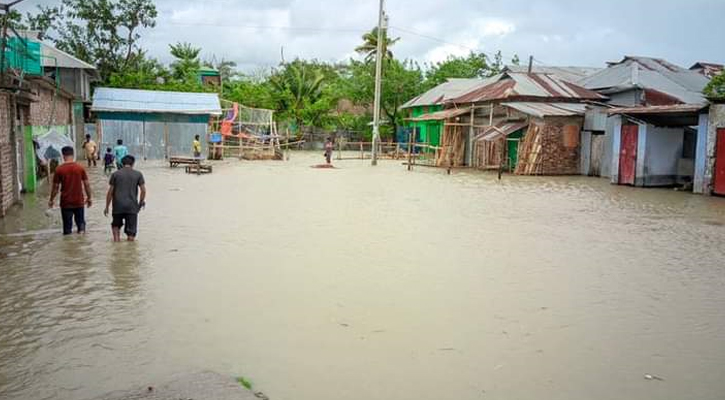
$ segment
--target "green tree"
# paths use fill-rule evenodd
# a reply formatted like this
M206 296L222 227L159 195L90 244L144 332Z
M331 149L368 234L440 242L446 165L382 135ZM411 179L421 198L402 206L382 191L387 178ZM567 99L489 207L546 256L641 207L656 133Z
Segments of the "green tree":
M297 59L292 62L284 64L270 76L269 81L273 89L274 97L277 104L277 109L281 111L282 115L294 121L297 127L301 128L306 122L314 122L314 116L319 114L319 110L311 115L310 107L315 107L316 103L322 98L325 75L321 68L313 63Z
M173 77L179 81L190 82L198 80L198 76L201 65L199 58L199 55L202 49L193 46L189 43L184 42L184 43L179 42L176 44L169 44L171 54L175 59L170 65Z
M444 61L436 63L430 66L425 74L425 88L429 89L447 81L450 78L482 78L490 76L496 73L489 64L487 56L483 52L476 53L472 52L464 57L460 57L450 56Z
M378 39L378 28L376 27L362 36L363 44L355 48L355 51L360 54L365 56L365 60L368 62L374 61L376 56ZM387 30L383 30L383 38L384 38L382 51L383 55L383 59L393 59L394 57L390 48L400 40L400 38L391 39L387 34Z
M104 83L112 74L125 68L141 50L138 44L141 29L154 27L157 10L152 0L62 0L61 5L52 7L39 5L36 13L28 13L26 17L29 28L39 30L41 38L50 40L60 49L96 66Z
M717 101L725 100L725 70L720 73L721 74L714 76L705 88L703 92L707 98Z
M381 110L393 132L402 122L403 115L399 109L402 104L421 93L423 88L423 74L419 66L413 62L408 60L402 62L391 58L386 64L384 70L381 98ZM374 85L375 75L374 66L370 63L360 62L352 60L350 64L350 77L347 81L347 96L358 104L368 107L372 106L374 98Z
M142 89L161 90L166 83L171 81L171 74L158 60L151 58L147 58L145 52L139 52L133 56L129 62L127 67L120 71L113 72L108 79L107 85L112 87Z

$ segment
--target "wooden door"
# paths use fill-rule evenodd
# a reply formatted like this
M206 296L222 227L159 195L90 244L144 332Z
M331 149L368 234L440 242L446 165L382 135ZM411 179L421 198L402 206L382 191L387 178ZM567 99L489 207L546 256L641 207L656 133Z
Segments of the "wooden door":
M623 125L621 131L621 142L619 160L619 184L634 185L635 181L638 135L638 125Z
M725 128L718 128L716 137L715 166L713 188L713 194L725 195Z

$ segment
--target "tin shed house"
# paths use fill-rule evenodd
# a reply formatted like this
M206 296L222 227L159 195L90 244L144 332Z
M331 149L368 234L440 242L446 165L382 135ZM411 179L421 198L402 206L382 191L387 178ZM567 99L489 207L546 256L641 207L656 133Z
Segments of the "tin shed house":
M625 57L622 61L610 64L608 68L588 77L581 81L584 86L610 96L610 104L617 107L610 110L605 133L610 150L602 161L610 166L608 173L601 173L611 177L612 183L637 186L671 186L675 185L694 186L696 192L704 175L705 157L705 139L707 135L707 102L702 92L709 80L704 75L673 64L661 59L644 57Z
M218 95L214 93L195 93L106 88L96 88L93 98L92 112L97 116L97 129L102 151L107 147L113 147L118 139L122 139L132 155L145 159L163 159L171 156L188 155L192 153L191 145L195 135L201 135L205 153L210 119L212 115L221 115L221 108Z

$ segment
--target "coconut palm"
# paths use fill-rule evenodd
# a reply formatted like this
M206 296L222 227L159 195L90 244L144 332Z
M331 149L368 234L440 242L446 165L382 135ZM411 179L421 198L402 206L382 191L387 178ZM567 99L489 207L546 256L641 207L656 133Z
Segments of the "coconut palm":
M363 35L362 34L363 44L355 48L356 53L365 54L365 61L368 62L375 60L375 56L377 51L378 33L378 28L376 27ZM392 39L387 36L387 31L383 29L383 36L384 38L382 51L384 60L393 58L393 54L390 50L391 47L401 39L399 37Z

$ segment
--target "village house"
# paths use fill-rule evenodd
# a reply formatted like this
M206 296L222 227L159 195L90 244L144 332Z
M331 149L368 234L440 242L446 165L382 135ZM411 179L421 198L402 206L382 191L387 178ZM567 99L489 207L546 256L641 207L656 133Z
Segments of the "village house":
M6 57L2 70L2 93L0 97L0 185L0 216L4 214L11 205L19 201L21 192L33 192L37 187L38 165L35 142L42 139L47 133L53 131L66 135L72 140L76 135L76 125L74 117L74 103L83 98L61 84L61 69L55 60L51 69L44 60L50 59L62 59L63 52L36 40L35 36L24 33L17 37L8 37L5 53ZM65 64L66 71L73 71L73 66ZM93 67L85 64L82 69L93 69ZM66 79L67 84L74 79ZM85 89L90 92L90 85Z
M406 127L413 130L415 134L416 141L420 143L425 143L432 146L440 146L440 136L442 132L442 121L438 119L431 119L427 116L443 109L446 102L453 98L457 97L485 84L486 80L478 78L472 78L468 79L460 78L450 78L445 82L410 100L400 107L406 114Z
M711 79L715 76L722 73L725 68L725 65L721 64L705 62L698 62L694 64L688 69L697 72L705 76L709 79Z
M96 88L93 96L92 111L96 117L96 130L101 148L114 147L117 140L121 138L131 154L141 159L163 159L175 156L192 154L191 145L195 135L207 138L211 116L222 115L218 93L194 93L108 88ZM207 140L202 140L203 151L206 152Z
M609 63L609 67L578 82L583 86L609 96L608 104L616 108L609 110L604 135L605 147L592 154L592 148L583 148L582 152L590 152L591 159L600 158L603 166L601 176L610 176L612 183L639 186L700 186L705 173L705 139L707 135L707 102L702 92L709 80L704 75L678 66L661 59L642 57L625 57L621 62Z
M583 88L552 74L506 72L485 80L480 86L447 101L445 109L419 118L426 120L442 121L443 130L435 165L453 167L466 165L481 168L506 168L518 174L578 174L580 166L579 141L587 102L605 100L604 96Z

